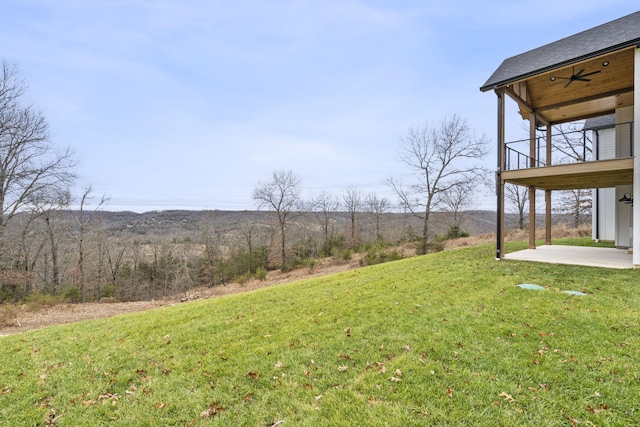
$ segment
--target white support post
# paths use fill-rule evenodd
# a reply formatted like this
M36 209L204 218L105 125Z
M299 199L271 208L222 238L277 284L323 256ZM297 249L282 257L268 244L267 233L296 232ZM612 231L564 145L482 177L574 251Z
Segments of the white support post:
M634 119L633 124L632 134L634 161L633 188L633 198L640 198L640 89L640 48L636 48L635 53L634 76L634 111L633 115ZM632 236L632 247L633 251L632 260L635 268L640 268L640 201L633 204L633 214L632 225L633 229Z

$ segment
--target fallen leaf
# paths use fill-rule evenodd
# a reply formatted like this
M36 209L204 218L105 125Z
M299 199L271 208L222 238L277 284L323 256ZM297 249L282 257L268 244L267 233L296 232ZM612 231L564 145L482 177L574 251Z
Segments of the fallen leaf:
M341 366L339 366L338 369L340 372L343 372L347 370L348 368L347 366L343 365Z
M501 392L499 395L500 397L504 397L505 399L506 400L512 403L516 402L516 400L509 394L505 392Z
M398 378L402 377L403 374L402 373L400 369L396 369L395 374Z
M210 404L208 408L200 413L200 417L203 418L212 418L219 413L225 410L226 410L226 408L221 406L218 402L215 402Z
M403 381L399 378L395 377L389 377L389 380L393 382L398 382Z
M164 403L156 403L155 406L157 409L162 409L166 407L166 404Z
M252 372L248 372L246 375L246 376L255 380L258 380L259 378L259 374L257 373Z
M274 366L274 368L278 369L279 368L282 366L282 362L281 361L277 361L277 362Z
M595 408L590 406L588 406L587 411L591 412L595 414L599 414L601 412L606 411L609 409L608 406L604 405L605 404L600 404L599 407Z

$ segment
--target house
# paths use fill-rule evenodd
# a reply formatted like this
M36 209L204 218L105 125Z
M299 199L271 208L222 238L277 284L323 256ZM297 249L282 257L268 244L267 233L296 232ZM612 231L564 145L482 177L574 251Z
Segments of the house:
M640 152L640 110L635 110L634 105L640 101L633 87L640 86L640 11L504 60L480 89L484 92L493 91L497 97L497 230L496 259L504 258L504 226L505 220L504 185L508 183L528 187L530 201L529 248L535 249L535 190L544 190L545 228L545 245L551 245L551 193L557 190L588 189L606 189L619 200L618 209L627 209L629 218L625 245L633 249L632 264L640 269L640 204L633 205L633 194L640 194L640 156L633 155ZM557 146L554 125L578 122L608 115L613 117L613 141L600 147L607 150L587 152L585 143L583 154L575 150L576 155L567 157ZM505 105L508 100L515 102L521 119L528 121L529 137L524 141L505 141ZM620 221L620 230L616 232L621 238L625 228Z
M633 200L630 196L633 190L631 185L620 185L614 188L595 188L592 192L592 240L597 241L614 241L617 248L627 249L631 247L632 217L632 206ZM623 129L616 125L615 113L604 116L586 119L583 130L590 133L588 137L592 145L595 159L603 159L616 158L616 141L620 141L620 138L616 139L616 133L620 133Z

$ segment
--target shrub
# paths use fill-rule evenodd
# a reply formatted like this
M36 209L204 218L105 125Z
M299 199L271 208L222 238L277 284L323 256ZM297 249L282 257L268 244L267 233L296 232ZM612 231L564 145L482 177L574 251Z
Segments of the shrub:
M9 302L15 302L17 298L13 289L9 288L10 289L0 289L0 303Z
M116 286L113 284L108 284L104 286L103 287L100 293L100 298L115 298L117 297L116 292Z
M26 306L29 311L36 311L44 307L50 307L61 303L64 301L64 297L40 292L36 290L35 292L25 297Z
M245 272L247 273L238 274L240 275L235 276L234 281L235 281L240 284L243 285L250 281L251 280L253 276L250 272Z
M310 273L314 269L316 265L316 261L315 258L309 258L304 260L304 265L309 268Z
M360 262L361 265L373 265L392 261L399 260L405 257L396 249L390 251L386 251L379 247L373 247L367 252Z
M17 311L15 305L5 304L0 304L0 327L16 326L16 321Z
M444 245L447 239L446 236L435 235L434 238L429 241L427 247L428 245L427 251L428 253L439 252L443 251L444 249Z
M345 261L349 261L352 259L353 255L353 251L350 249L345 249L341 251L340 252L340 258Z
M466 232L461 230L459 226L451 226L448 231L447 234L446 238L449 239L455 239L469 236L469 233Z
M267 276L267 270L263 267L258 267L256 270L255 274L254 276L257 280L262 281L266 280Z
M75 286L71 286L71 287L66 288L63 293L63 295L64 299L72 303L77 303L81 301L82 300L82 296L81 292L79 288Z

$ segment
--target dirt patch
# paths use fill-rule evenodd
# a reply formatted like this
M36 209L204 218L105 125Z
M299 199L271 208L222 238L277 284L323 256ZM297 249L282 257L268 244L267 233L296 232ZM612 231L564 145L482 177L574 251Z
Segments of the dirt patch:
M166 306L184 303L194 300L216 297L243 292L278 284L350 270L359 267L359 259L354 257L350 262L336 264L330 260L325 260L317 263L312 269L304 268L288 272L274 271L270 272L265 281L252 280L243 284L235 283L209 288L198 288L190 290L188 294L183 294L161 300L149 301L89 303L75 304L63 304L45 308L35 311L27 310L27 306L0 306L0 310L5 309L4 316L4 326L0 327L0 336L14 334L58 324L63 324L92 319L104 318Z

